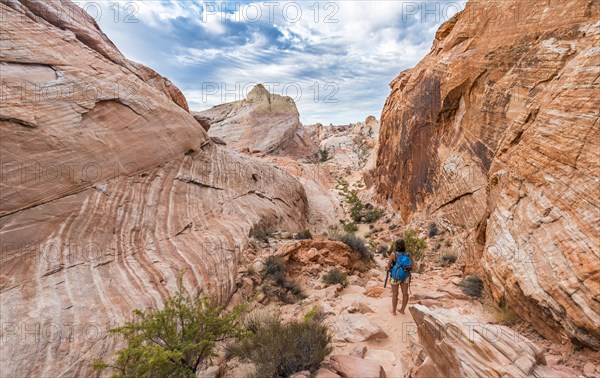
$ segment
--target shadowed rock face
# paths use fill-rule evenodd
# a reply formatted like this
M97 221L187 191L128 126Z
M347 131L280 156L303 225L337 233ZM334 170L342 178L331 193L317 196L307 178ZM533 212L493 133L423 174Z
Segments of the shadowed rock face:
M522 317L532 322L548 338L567 337L577 342L600 349L600 237L600 217L598 198L600 135L598 107L599 11L596 2L582 0L573 2L529 3L514 1L468 3L465 10L439 28L430 54L414 68L400 74L391 84L392 91L383 110L377 166L366 181L374 186L380 200L388 201L407 218L418 211L445 217L472 230L473 254L466 256L469 269L481 272L496 301L512 307Z
M4 376L90 376L92 359L109 357L121 342L106 334L107 328L123 323L135 308L158 307L177 287L177 279L183 269L183 285L189 292L208 295L220 302L227 302L235 289L236 266L249 231L260 224L295 231L306 229L307 199L301 185L290 175L252 157L242 156L212 142L198 122L187 112L185 98L170 82L146 67L125 60L85 12L70 2L13 1L0 3L2 43L0 62L3 96L0 106L0 160L2 168L0 218L1 261L0 268L0 316L3 324L0 357ZM40 94L39 86L48 89Z
M267 153L271 154L280 150L289 143L293 141L297 130L300 126L299 113L292 98L270 94L262 84L258 84L250 91L245 99L240 101L222 104L201 112L193 112L196 117L203 116L211 119L209 135L223 139L231 148L253 152Z

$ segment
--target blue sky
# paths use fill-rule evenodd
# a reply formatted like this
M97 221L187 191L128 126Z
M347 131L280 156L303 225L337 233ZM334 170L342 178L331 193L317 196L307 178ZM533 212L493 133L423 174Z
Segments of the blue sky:
M273 93L290 96L296 100L303 123L343 124L363 120L369 115L379 116L389 90L389 83L402 71L413 66L428 53L438 26L464 7L464 1L258 1L146 1L101 2L101 14L95 7L87 9L96 19L102 29L127 58L145 64L173 81L185 94L192 110L202 110L220 103L242 99L255 83L264 83Z

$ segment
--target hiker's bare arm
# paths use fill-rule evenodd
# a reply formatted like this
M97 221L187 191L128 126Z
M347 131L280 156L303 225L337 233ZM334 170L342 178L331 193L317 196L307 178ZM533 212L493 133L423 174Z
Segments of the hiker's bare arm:
M392 253L389 258L388 261L387 266L387 270L385 271L389 271L394 264L395 263L394 259L395 253Z

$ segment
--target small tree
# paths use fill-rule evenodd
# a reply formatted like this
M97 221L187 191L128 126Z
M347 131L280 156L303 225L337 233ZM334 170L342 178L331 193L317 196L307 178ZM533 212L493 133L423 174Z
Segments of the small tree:
M99 360L94 363L94 367L99 370L111 368L117 372L112 377L195 377L195 371L213 355L216 343L231 338L240 336L238 322L242 309L238 307L228 314L223 314L224 307L211 306L207 298L193 298L183 293L181 289L167 301L163 309L146 311L137 310L133 312L137 319L124 325L110 330L111 333L123 335L128 345L118 352L113 366Z
M426 245L425 239L419 238L416 230L407 230L403 235L403 239L405 243L406 250L411 253L416 260L420 260L422 252L425 249Z

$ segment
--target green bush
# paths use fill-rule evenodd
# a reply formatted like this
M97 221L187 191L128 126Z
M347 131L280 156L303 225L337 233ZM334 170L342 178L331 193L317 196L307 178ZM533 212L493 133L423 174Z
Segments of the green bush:
M101 371L109 368L115 370L114 377L196 377L196 370L211 357L215 355L214 350L217 342L239 337L241 333L238 321L242 309L238 307L230 313L224 314L223 307L211 306L206 298L193 298L183 293L181 289L168 300L162 310L134 311L135 321L129 322L122 326L111 329L110 333L123 335L128 345L118 352L115 362L111 365L99 360L95 361L94 368Z
M439 234L439 230L436 222L430 222L428 226L429 228L428 234L429 238L430 238L434 237Z
M352 234L358 231L358 226L354 223L349 223L344 225L344 231L348 233L352 233Z
M478 298L482 296L483 290L484 285L482 280L479 276L475 275L469 275L463 279L460 283L461 290L466 294L470 296Z
M341 271L337 268L332 268L332 269L328 271L324 276L323 274L322 281L325 283L329 285L341 284L345 287L346 287L348 283L346 274Z
M320 149L319 154L320 152L320 157L319 161L321 162L325 162L331 159L329 156L329 153L327 149Z
M303 318L305 322L316 321L316 322L320 322L324 320L326 315L323 311L322 307L319 305L315 305L314 307L305 314Z
M307 370L313 372L318 370L323 360L332 350L330 346L331 338L328 333L327 327L317 320L308 320L306 321L293 321L287 324L283 324L279 321L270 321L258 326L255 332L235 346L230 347L231 353L254 363L257 369L257 376L264 377L287 377L294 373Z
M360 218L363 218L366 223L372 223L376 221L382 217L384 213L385 212L381 209L376 207L374 207L368 205L362 213Z
M410 252L415 260L419 260L421 257L423 251L426 247L425 239L419 238L416 230L407 230L402 237L404 239L407 251Z
M361 259L364 261L368 261L372 260L372 255L369 250L364 240L364 239L355 236L351 234L345 234L339 239L344 243L350 247L351 249L360 254Z
M298 233L293 237L298 240L312 239L312 235L310 231L311 230L306 229Z

